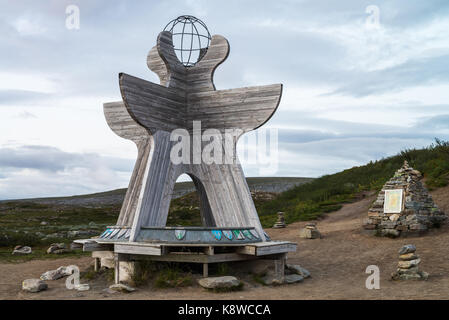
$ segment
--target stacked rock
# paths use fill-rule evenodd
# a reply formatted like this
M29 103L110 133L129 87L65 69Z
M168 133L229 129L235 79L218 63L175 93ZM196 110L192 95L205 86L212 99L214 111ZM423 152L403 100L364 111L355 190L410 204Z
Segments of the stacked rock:
M273 226L273 228L284 228L286 227L284 215L284 212L279 212L277 213L278 217L277 221Z
M300 238L311 239L321 238L321 235L318 229L317 228L315 223L310 223L306 224L305 228L301 229L299 234Z
M402 247L399 251L399 259L397 271L392 274L392 280L426 280L428 277L428 273L419 270L419 263L422 261L416 253L416 248L413 244L409 244Z
M430 228L440 225L448 218L436 205L433 201L431 196L421 181L422 177L421 173L409 166L408 162L405 160L403 165L383 187L376 200L372 205L368 212L368 218L364 220L363 224L364 230L371 230L381 236L397 237L402 235L415 234L419 235ZM403 189L403 206L401 212L392 214L384 212L385 190L398 190Z

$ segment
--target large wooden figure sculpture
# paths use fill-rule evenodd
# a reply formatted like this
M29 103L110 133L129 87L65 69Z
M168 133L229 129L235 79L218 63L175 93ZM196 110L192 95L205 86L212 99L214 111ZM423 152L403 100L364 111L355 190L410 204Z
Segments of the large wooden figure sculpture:
M192 135L195 130L203 132L212 128L222 133L230 129L240 129L240 134L234 139L232 147L235 153L237 140L241 134L260 127L273 115L280 101L282 89L281 84L224 90L216 90L213 80L215 70L228 56L230 48L228 41L221 35L212 35L209 47L201 50L198 63L186 66L179 60L174 50L171 31L162 31L158 37L156 46L148 53L147 66L160 77L160 85L120 72L119 81L123 102L104 103L104 111L107 122L113 131L120 136L136 143L138 150L138 156L116 228L131 229L125 237L131 241L143 241L149 238L148 229L165 227L174 184L180 174L186 173L192 178L200 197L200 210L204 226L224 230L239 228L255 229L248 240L266 240L240 164L236 161L232 163L207 164L203 161L194 158L202 156L191 149L188 163L173 163L170 158L171 149L177 142L170 139L171 132L176 129L185 129ZM223 138L222 150L226 152ZM201 127L197 130L193 121Z

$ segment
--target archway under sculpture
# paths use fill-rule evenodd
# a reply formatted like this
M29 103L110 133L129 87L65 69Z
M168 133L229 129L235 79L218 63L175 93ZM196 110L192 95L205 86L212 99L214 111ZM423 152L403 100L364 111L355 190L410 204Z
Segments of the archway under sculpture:
M215 245L234 244L266 243L270 240L263 230L242 169L236 154L236 144L242 134L258 128L268 121L277 109L281 98L282 84L277 84L222 90L216 90L213 79L216 68L227 59L230 49L229 42L221 35L212 35L208 49L195 64L187 67L179 61L174 50L171 31L162 31L157 38L157 44L148 52L147 61L148 68L158 75L161 83L157 84L123 73L119 73L119 84L123 101L104 104L104 112L107 123L118 136L133 141L138 148L138 155L117 223L109 228L97 239L79 240L79 244L87 245L95 242L94 249L103 246L103 250L112 250L116 254L136 253L154 255L163 255L163 250L141 251L131 248L131 243L186 243ZM173 227L165 227L174 185L178 176L185 173L191 177L199 194L204 228ZM234 133L231 140L222 139L220 147L225 159L224 163L205 163L195 149L195 138L202 151L206 143L200 136L212 128L217 135L226 136L230 130ZM171 160L170 154L178 141L172 141L171 134L176 130L180 130L192 141L186 162L177 163ZM273 245L263 254L282 254L296 250L296 244L284 242L274 249ZM262 255L263 250L241 249L235 260L242 254Z

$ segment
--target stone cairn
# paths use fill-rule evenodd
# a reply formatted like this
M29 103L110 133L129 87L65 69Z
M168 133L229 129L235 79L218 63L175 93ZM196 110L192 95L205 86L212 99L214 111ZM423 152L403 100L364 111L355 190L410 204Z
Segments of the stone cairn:
M278 212L277 214L278 218L276 222L273 226L273 228L284 228L286 227L284 215L284 212Z
M306 224L305 228L301 229L299 234L300 238L310 239L314 239L321 238L321 235L318 229L317 228L315 223L309 223L307 224Z
M384 236L397 237L401 235L416 234L420 234L431 228L439 225L447 219L447 215L440 211L433 201L427 190L420 181L422 177L421 173L409 166L406 160L404 164L383 187L376 200L372 205L368 212L368 218L363 223L364 229L368 230L377 231L377 235ZM394 189L403 189L403 206L401 212L392 214L384 212L385 190L391 190Z
M419 270L419 263L422 261L416 253L416 247L411 244L402 247L399 251L399 259L397 271L392 274L392 280L427 280L428 276L428 273Z

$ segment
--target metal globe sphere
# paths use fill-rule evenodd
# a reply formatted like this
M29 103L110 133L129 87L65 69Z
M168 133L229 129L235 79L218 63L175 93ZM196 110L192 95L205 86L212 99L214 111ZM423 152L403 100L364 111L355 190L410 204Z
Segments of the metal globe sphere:
M210 43L211 36L204 22L194 16L184 15L176 18L169 22L163 30L172 32L173 38L174 50L180 62L186 67L191 67L198 63L206 53Z

